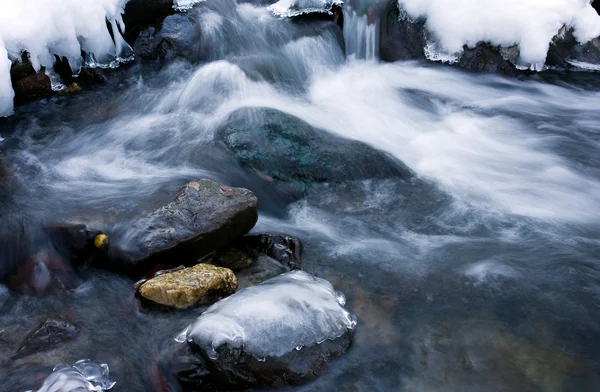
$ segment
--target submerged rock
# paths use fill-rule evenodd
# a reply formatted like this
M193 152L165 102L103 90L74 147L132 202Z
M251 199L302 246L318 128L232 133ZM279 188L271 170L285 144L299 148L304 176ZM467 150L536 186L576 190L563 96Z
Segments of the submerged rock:
M329 360L342 354L348 349L356 322L354 316L344 309L345 299L340 293L336 293L330 283L301 271L293 271L269 280L257 286L245 289L212 306L193 323L185 329L176 340L180 342L164 364L174 374L186 390L239 389L269 386L273 387L306 382L320 375Z
M293 184L302 191L306 184L316 182L339 182L372 178L409 177L413 174L406 166L389 155L363 143L346 139L314 127L302 120L289 114L267 108L244 108L234 112L220 127L215 136L215 140L236 156L240 164L258 174L265 182Z
M49 236L55 250L68 260L78 263L82 263L99 251L95 243L97 236L103 234L99 231L90 229L86 226L82 224L54 224L43 227L44 232Z
M128 234L109 253L109 257L103 261L107 267L127 273L137 274L145 272L156 264L173 265L173 260L177 260L174 265L185 264L195 264L197 260L211 252L221 248L247 233L255 224L258 218L258 200L252 192L246 189L229 187L211 180L192 181L179 190L173 201L157 209L138 221L128 230ZM116 252L121 247L123 251Z
M97 365L89 360L81 360L70 366L61 363L53 369L53 373L48 376L41 387L35 392L82 392L89 391L100 392L109 390L117 383L109 379L109 370L108 365L104 364Z
M234 271L241 270L247 268L252 265L253 261L252 257L249 256L248 253L235 247L234 247L223 250L217 253L213 259L213 262L218 265L228 268Z
M231 270L207 264L198 264L198 265L176 271L163 274L155 277L145 282L139 287L139 291L142 296L147 299L160 304L177 308L182 309L190 307L200 302L209 296L217 296L222 297L227 296L233 293L237 290L238 283L236 278Z
M65 320L49 318L43 322L43 324L29 335L17 352L17 357L23 357L35 353L52 349L57 347L64 343L74 339L79 335L79 327Z

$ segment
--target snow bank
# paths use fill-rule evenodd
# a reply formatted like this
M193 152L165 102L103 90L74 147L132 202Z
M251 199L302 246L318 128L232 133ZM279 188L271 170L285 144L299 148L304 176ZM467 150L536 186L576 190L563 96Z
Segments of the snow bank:
M94 53L86 60L90 65L113 67L117 65L123 52L130 49L117 29L125 30L121 15L128 0L3 0L0 4L0 116L11 114L13 94L9 73L11 60L20 59L22 51L27 51L30 55L31 63L37 71L42 67L52 67L55 54L68 59L74 73L78 72L82 63L80 54L82 49L87 53ZM106 20L110 21L115 37L114 43L106 24Z
M461 53L464 43L471 48L481 41L485 41L497 46L509 47L515 45L520 45L520 64L535 69L541 69L544 63L550 42L563 26L574 29L575 38L582 44L600 35L600 18L592 7L589 0L399 0L399 5L412 18L427 17L426 25L429 31L434 34L440 49L447 54Z

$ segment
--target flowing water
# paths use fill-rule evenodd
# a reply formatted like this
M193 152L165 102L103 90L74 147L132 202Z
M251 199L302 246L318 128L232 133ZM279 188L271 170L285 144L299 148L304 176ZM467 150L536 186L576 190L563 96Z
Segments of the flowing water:
M600 383L600 124L600 92L567 83L553 84L463 73L447 68L410 62L389 64L377 63L369 39L370 20L347 12L345 37L349 56L345 57L341 32L330 22L295 22L273 18L264 7L227 1L203 3L193 10L203 29L202 54L207 61L194 65L181 61L164 66L134 65L118 74L118 80L95 90L31 104L0 123L0 157L10 175L19 181L2 197L0 230L35 232L43 222L79 221L108 230L124 230L136 215L169 199L180 186L192 179L206 177L255 190L261 203L261 216L254 232L275 231L297 236L305 243L304 270L327 279L347 295L347 307L359 317L355 341L347 356L331 362L327 373L311 384L289 390L314 391L595 391ZM108 272L85 270L78 272L74 291L44 296L12 293L0 285L0 390L24 391L49 372L48 361L72 363L83 357L109 364L118 391L157 390L156 361L161 350L203 309L166 313L142 311L133 297L132 280ZM420 181L372 180L314 185L305 197L290 204L255 180L213 146L214 131L236 109L251 106L269 107L297 116L318 128L386 151L411 168ZM8 360L28 331L49 315L63 315L81 327L80 337L50 358Z

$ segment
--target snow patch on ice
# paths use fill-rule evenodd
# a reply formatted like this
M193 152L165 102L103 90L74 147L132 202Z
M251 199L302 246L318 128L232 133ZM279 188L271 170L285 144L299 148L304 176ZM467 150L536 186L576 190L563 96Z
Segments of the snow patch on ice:
M332 6L343 4L343 0L281 0L267 8L274 14L280 17L295 17L303 14L316 13L331 13Z
M518 44L520 51L520 65L539 70L542 69L551 40L558 34L563 27L574 29L574 36L580 43L584 43L600 35L600 17L592 7L589 0L550 0L546 1L532 0L399 0L399 6L412 18L426 17L426 26L435 37L442 50L448 54L461 53L464 45L474 47L479 41L488 42L495 46L509 47Z
M293 271L268 280L257 286L247 288L213 305L177 337L175 341L182 342L189 341L200 347L213 359L217 358L217 348L223 345L233 348L243 347L245 352L259 359L270 357L280 357L293 350L319 343L342 336L345 332L354 328L356 324L356 318L342 307L346 303L343 294L336 292L329 282L302 271Z
M174 3L173 8L177 11L182 12L186 12L192 8L193 6L197 4L206 1L204 0L174 0Z
M30 60L35 70L39 71L41 67L52 68L56 55L68 59L74 74L78 73L82 64L81 49L87 53L86 61L90 66L103 67L116 67L121 62L130 59L132 51L121 35L124 30L122 15L127 0L20 0L16 1L2 1L0 5L0 117L11 114L13 107L13 93L10 77L10 67L13 60L20 60L23 52L28 52ZM114 41L106 25L109 20L114 37Z
M109 379L109 369L107 364L97 364L86 359L78 361L72 366L61 364L56 366L51 374L47 377L42 386L37 392L100 392L109 390L117 383Z

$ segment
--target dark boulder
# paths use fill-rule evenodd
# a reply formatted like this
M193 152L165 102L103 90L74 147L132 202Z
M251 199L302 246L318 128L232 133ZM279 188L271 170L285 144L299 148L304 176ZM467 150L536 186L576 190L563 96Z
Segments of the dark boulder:
M301 269L301 258L303 250L303 243L298 239L291 236L266 233L268 234L262 234L246 236L241 239L237 242L237 246L242 247L251 253L262 253L274 259L291 270L297 269Z
M293 271L250 288L244 289L209 308L177 338L178 343L163 354L162 366L164 373L173 377L186 390L237 390L258 387L278 387L310 381L321 374L330 360L343 354L349 348L356 323L355 317L342 308L345 302L342 295L334 291L330 283L301 271Z
M66 259L76 263L82 263L91 258L100 251L94 243L98 235L103 234L97 230L92 230L82 224L55 224L45 226L43 230L49 237L54 249Z
M486 43L479 43L473 48L464 47L463 53L460 59L456 65L468 71L480 73L493 73L506 76L517 76L520 72L511 62L502 57L498 48L492 46Z
M42 324L27 337L19 349L16 356L18 358L30 355L36 353L50 350L76 338L80 331L79 327L65 320L49 318L45 320Z
M318 182L341 182L374 178L388 178L393 177L410 178L413 173L406 166L389 155L363 143L346 139L314 127L302 120L289 114L267 108L244 108L236 111L220 126L215 135L216 142L232 153L241 165L265 181L279 186L287 184L302 193L308 184Z
M190 61L195 62L201 60L201 53L200 49L201 41L201 27L192 14L185 13L171 15L165 18L158 29L152 26L144 28L139 32L136 40L133 46L135 55L145 59L159 59L164 61L168 61L177 58L184 58Z
M160 21L163 18L174 13L173 4L173 0L131 0L127 2L123 18L127 29L129 31L140 25L153 24Z
M229 187L211 180L204 179L188 183L180 190L171 202L150 213L133 224L123 236L113 241L116 247L109 247L109 257L102 260L103 265L122 272L137 274L144 273L156 264L194 264L200 258L227 245L248 232L255 224L258 218L258 200L252 192L246 189Z
M390 1L384 11L380 18L381 22L380 29L380 57L383 61L392 62L400 60L412 60L416 59L423 60L425 59L424 49L427 41L425 22L423 19L415 20L411 19L407 14L399 9L396 1Z
M566 30L554 39L550 46L546 60L546 65L564 70L575 69L584 67L600 69L600 38L596 38L584 44L577 43L572 30Z

